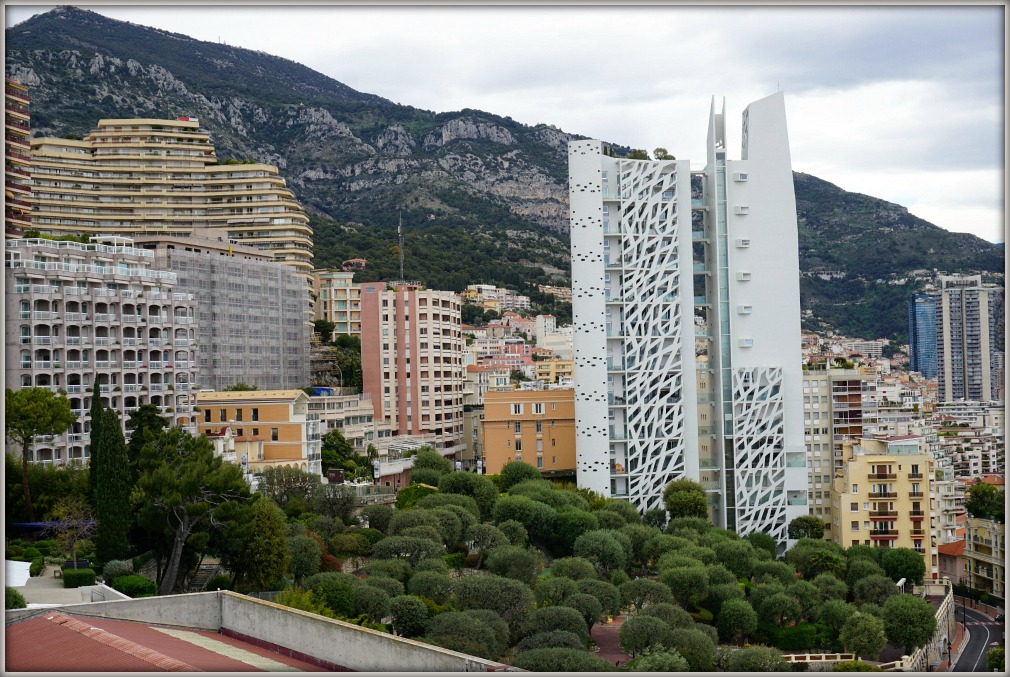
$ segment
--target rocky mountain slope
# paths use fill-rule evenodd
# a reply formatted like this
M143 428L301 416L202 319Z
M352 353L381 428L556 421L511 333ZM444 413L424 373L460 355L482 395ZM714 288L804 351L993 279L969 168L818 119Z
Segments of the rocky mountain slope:
M63 6L6 30L6 74L31 86L33 135L85 135L100 118L196 116L213 135L219 158L255 159L277 165L298 197L314 217L317 265L328 266L358 255L370 259L362 280L398 276L395 226L402 217L405 228L406 277L453 290L476 280L519 286L532 281L565 280L568 275L566 142L581 137L547 125L529 126L490 113L474 110L435 114L355 90L287 59L109 19L88 11ZM919 269L1002 271L1003 253L996 246L972 236L948 232L910 215L900 206L844 191L811 175L796 174L802 271L839 270L847 276L840 279L803 278L803 306L812 311L806 323L870 337L900 335L904 330L903 300L910 288L892 286L881 302L876 279Z

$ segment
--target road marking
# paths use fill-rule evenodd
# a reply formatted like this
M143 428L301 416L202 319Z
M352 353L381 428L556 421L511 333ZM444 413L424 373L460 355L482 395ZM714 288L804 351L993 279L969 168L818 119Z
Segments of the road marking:
M989 644L989 632L988 627L985 627L985 624L979 624L984 626L987 635L986 640L983 644L982 649L979 653L979 655L971 671L975 672L979 662L982 658L987 652L986 649Z

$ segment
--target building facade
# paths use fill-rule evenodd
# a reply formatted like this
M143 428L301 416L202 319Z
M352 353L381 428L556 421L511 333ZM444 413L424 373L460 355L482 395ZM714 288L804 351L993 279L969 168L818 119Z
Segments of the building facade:
M608 495L625 497L642 510L660 506L662 491L669 482L682 476L702 481L709 492L711 515L718 523L744 534L758 530L785 542L788 521L807 512L807 478L802 423L798 240L790 158L782 94L752 103L744 113L742 160L727 159L724 113L710 112L706 168L693 172L687 160L632 160L608 156L600 141L574 141L569 144L575 379L579 484ZM696 359L695 334L706 340L705 359ZM704 324L696 330L694 315L704 316Z
M363 391L370 395L376 420L388 420L394 435L418 435L433 433L438 441L435 447L443 455L454 456L466 448L463 436L463 388L464 382L463 347L459 296L452 292L428 290L411 285L395 285L384 283L362 283L361 288L362 360Z
M263 444L256 447L262 452L259 457L245 459L244 465L253 473L275 466L286 466L321 475L321 443L319 427L319 415L309 411L309 396L301 390L256 391L199 392L196 397L200 410L196 425L198 433L210 436L226 435L225 427L237 440L250 439Z
M934 467L932 457L920 448L920 438L911 436L896 436L877 439L864 438L844 443L844 466L836 473L832 489L832 540L845 548L858 544L884 548L910 548L923 555L927 578L938 578L939 572L935 538L931 524L935 517Z
M27 87L13 80L5 79L5 234L9 237L20 237L30 225L31 208L30 201L30 127L29 92Z
M908 309L909 343L910 351L910 369L919 373L926 378L935 378L937 374L937 338L936 315L936 300L931 294L913 294L910 299Z
M360 285L353 283L354 272L330 270L314 270L313 275L313 290L316 297L314 319L328 321L334 324L333 334L330 340L341 334L361 336L361 328Z
M194 295L198 302L198 356L202 387L218 391L242 381L268 391L307 387L310 382L309 350L311 333L309 298L304 275L290 266L275 262L267 252L229 238L218 229L195 229L189 236L139 235L134 238L138 246L153 251L156 266L176 273L178 290Z
M311 274L312 244L308 218L274 166L256 163L219 163L211 139L194 117L174 120L150 119L104 119L81 141L40 137L31 140L33 198L32 227L48 233L108 233L127 236L139 234L185 235L197 227L221 228L231 237L268 251L275 260L292 266L307 277Z
M1000 399L1001 373L1004 355L1004 303L1003 288L982 286L981 276L940 276L939 291L935 293L936 319L937 371L940 400L946 402L961 400L983 401Z
M496 474L509 461L522 461L537 468L547 476L573 475L576 467L575 432L575 391L570 389L553 389L549 390L516 390L486 393L484 397L483 441L485 473Z
M1005 598L1005 577L1006 561L1005 524L1001 521L968 515L964 556L966 568L961 578L960 582L1004 600Z
M77 419L68 432L35 450L33 461L62 464L70 460L87 461L90 457L90 411L93 389L98 387L103 406L114 408L125 427L128 416L143 404L155 404L171 425L189 426L193 410L193 396L199 374L195 345L198 327L194 295L176 291L176 273L155 269L153 253L134 247L129 239L109 237L88 244L42 239L8 239L5 244L5 387L15 390L24 387L43 387L66 393Z

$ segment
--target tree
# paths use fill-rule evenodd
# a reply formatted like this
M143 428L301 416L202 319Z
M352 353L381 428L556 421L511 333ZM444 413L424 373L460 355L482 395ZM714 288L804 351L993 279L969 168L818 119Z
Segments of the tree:
M408 564L413 565L421 560L441 555L446 551L441 543L437 543L428 539L409 536L390 536L373 545L372 554L375 558L384 559L397 558L405 560Z
M668 152L664 147L658 147L653 151L653 155L656 160L676 160L676 158Z
M477 569L481 566L486 555L492 550L509 544L509 540L499 528L488 524L475 524L464 533L464 540L472 551L476 551L478 556Z
M829 599L822 604L818 611L818 621L832 630L833 636L837 638L845 624L858 611L855 607L841 599Z
M821 602L821 593L819 588L809 581L801 580L795 580L787 587L787 591L799 604L802 618L810 619L813 613Z
M390 612L394 634L405 637L416 637L424 633L429 614L427 605L417 597L412 595L400 595L392 598L389 602Z
M620 593L617 587L608 582L595 579L586 578L576 582L580 593L590 594L599 601L604 612L611 616L615 616L619 614L621 610L621 600Z
M702 565L691 567L681 567L663 570L659 573L661 581L668 586L679 604L686 609L692 606L707 596L708 592L708 572Z
M303 579L319 572L322 550L316 540L306 535L299 535L287 539L287 545L290 555L288 571L294 576L296 586L301 584Z
M250 494L239 465L227 463L215 456L212 444L204 437L193 437L178 427L161 432L143 447L140 460L141 476L137 484L140 502L138 519L147 531L167 539L170 554L159 585L159 594L169 594L175 587L180 571L183 548L197 529L219 527L218 512L228 502L245 500Z
M89 501L94 505L97 489L97 476L90 470L98 464L104 444L103 434L105 430L104 421L104 410L100 393L99 375L95 373L89 414L90 423L89 438Z
M502 488L506 491L515 485L527 480L539 480L542 476L537 468L527 463L520 461L510 461L503 466L500 472L502 484Z
M551 552L557 556L566 556L571 555L575 540L582 534L599 529L600 525L597 519L593 514L572 507L558 511L552 536L550 540Z
M613 671L617 670L609 662L595 655L582 650L565 648L542 648L521 652L512 662L513 666L531 672L582 672Z
M408 582L408 589L411 594L421 597L425 597L432 600L438 604L445 604L453 595L453 582L449 575L434 571L421 571L414 574Z
M603 612L603 607L597 598L587 593L579 593L577 592L566 597L560 605L573 608L581 614L586 624L590 631L599 620Z
M443 456L431 447L426 446L419 449L414 457L412 470L429 469L434 470L442 475L453 472L453 461Z
M552 573L556 576L560 576L574 580L579 581L583 579L599 579L595 566L587 559L580 557L564 557L553 561L551 568Z
M257 386L248 384L244 382L236 382L236 383L225 387L222 391L252 391L259 390Z
M386 591L378 587L366 585L354 588L353 597L356 615L365 615L369 620L377 623L390 612L389 603L389 596Z
M745 538L758 550L763 550L767 552L773 557L777 556L778 550L778 543L773 537L763 532L754 531L748 534Z
M884 604L884 625L887 638L891 644L904 647L905 654L910 655L917 648L929 642L936 628L935 612L931 604L925 599L913 595L901 594L889 598Z
M623 584L619 588L624 606L632 606L635 611L639 611L648 604L665 602L666 603L672 602L674 598L667 586L659 582L646 578L639 578Z
M574 633L562 630L554 630L552 631L536 633L523 638L515 647L517 653L544 648L569 648L579 650L584 650L585 646L581 638Z
M576 582L571 579L555 575L541 578L536 582L534 589L537 605L541 607L546 606L562 604L565 598L578 593L578 587Z
M634 656L650 647L658 645L669 648L673 643L673 630L664 622L660 619L652 616L637 614L624 622L619 631L619 645L621 650Z
M776 624L784 627L799 620L801 616L801 607L794 597L786 593L776 593L763 600L758 610L762 621Z
M881 559L881 564L887 575L895 582L905 579L908 583L921 584L925 573L925 563L922 555L911 548L892 548L885 551Z
M128 536L130 525L130 496L133 484L126 444L117 414L111 409L106 409L101 415L103 449L96 464L90 470L97 480L95 501L97 524L95 544L97 558L102 562L124 558L129 550Z
M965 505L967 511L973 516L990 518L1002 522L1005 514L1005 492L976 478L976 483L966 490L967 498Z
M643 524L647 526L653 526L661 529L665 527L667 520L667 514L664 508L652 508L645 512L642 517Z
M321 342L325 344L332 342L334 331L336 327L336 323L323 319L318 319L313 321L313 331L318 334Z
M490 551L487 556L487 568L496 575L520 581L530 586L534 585L539 574L543 567L543 557L538 550L522 548L517 546L505 545Z
M348 442L339 429L333 429L323 436L321 442L321 462L323 475L331 468L343 469L357 472L358 465L352 461L357 456L352 445Z
M835 672L879 672L884 670L876 665L857 660L853 660L851 661L844 661L836 664L832 671Z
M142 404L139 408L130 413L126 425L127 430L131 431L127 446L127 453L129 458L132 480L135 484L139 476L138 463L142 447L148 440L148 436L155 434L168 427L168 420L160 415L160 408L152 404Z
M720 636L724 639L731 642L741 642L757 629L758 618L756 613L749 603L741 599L732 599L724 602L720 609L717 621L717 626Z
M670 482L665 488L663 494L663 501L671 520L684 517L693 517L707 520L708 514L708 504L704 488L700 483L684 478Z
M385 532L393 515L394 510L391 506L383 504L368 505L363 507L361 513L365 518L368 527L380 531Z
M593 564L599 576L607 578L612 570L623 570L627 563L627 556L623 547L618 539L611 532L603 530L597 530L582 534L575 541L573 548L574 555L589 561Z
M822 539L827 526L825 522L814 516L806 515L797 517L790 521L787 527L787 534L790 539L810 538L817 539Z
M43 533L56 539L64 551L70 554L74 562L74 568L77 568L77 549L79 544L90 537L96 526L94 513L85 500L79 496L67 496L58 501L51 511L52 523L46 526Z
M676 628L672 630L672 647L680 653L688 662L693 672L710 672L714 670L714 659L716 643L707 633L695 627L693 628Z
M998 647L990 647L987 652L986 657L986 667L987 671L994 672L1005 673L1005 647L1000 646Z
M498 498L498 489L492 481L484 476L466 472L453 472L443 476L439 483L438 488L441 493L466 495L475 499L480 510L480 515L483 520L490 519L496 502Z
M872 576L886 576L882 567L875 561L861 557L857 557L849 560L847 568L846 578L846 582L850 588L854 589L857 583L863 579Z
M533 608L535 600L532 590L526 585L514 580L492 575L486 576L466 577L456 581L455 586L456 607L460 609L489 609L499 614L508 624L513 639L517 639L527 616Z
M686 672L690 671L689 663L675 649L661 649L653 650L647 649L639 656L625 665L626 669L633 672Z
M747 540L717 542L713 547L718 562L722 564L733 573L736 578L750 578L756 559L753 545Z
M548 606L536 609L529 614L525 624L525 634L529 635L556 630L571 632L580 637L583 647L587 647L590 639L589 628L582 614L574 608L566 606Z
M787 672L792 670L791 665L783 657L780 651L772 647L760 646L753 646L734 652L729 662L728 670L732 672L770 672L774 671Z
M6 389L5 398L5 430L7 438L20 447L22 454L22 483L24 499L30 522L36 521L30 493L28 477L28 466L36 441L48 437L63 434L77 419L70 407L70 403L66 396L57 394L45 388L32 387L16 390Z
M846 651L853 653L858 657L863 657L875 661L888 641L885 633L884 622L880 619L866 613L856 613L849 618L842 627L839 638Z
M261 497L251 505L251 519L241 547L241 582L255 592L270 590L284 579L288 571L291 559L291 555L286 536L286 527L283 511L270 499Z
M861 606L867 603L884 604L887 599L899 593L894 581L886 576L880 575L871 575L859 580L854 587L854 597L856 602Z
M642 149L633 149L628 153L627 157L628 159L645 160L649 159L648 153Z
M828 600L832 599L843 600L847 597L848 587L845 582L834 575L829 573L820 573L811 582L818 588L822 600Z

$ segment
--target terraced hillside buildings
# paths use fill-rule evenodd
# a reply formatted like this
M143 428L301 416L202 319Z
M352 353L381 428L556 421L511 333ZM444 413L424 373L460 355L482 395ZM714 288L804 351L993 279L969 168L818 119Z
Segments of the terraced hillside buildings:
M211 139L194 118L170 119L104 119L82 140L36 138L31 140L33 198L32 227L47 233L102 233L130 236L137 234L185 235L200 227L227 229L229 237L268 251L275 260L295 267L308 278L312 270L312 240L307 217L274 166L256 163L219 163Z
M673 479L689 476L707 487L711 515L719 524L743 534L762 530L784 543L788 521L808 511L807 480L803 425L797 220L783 96L776 94L751 104L744 113L742 160L727 160L725 113L710 112L706 168L692 172L689 160L634 160L608 156L600 140L570 141L569 152L578 483L608 495L625 497L642 510L661 506L663 488ZM707 340L706 359L696 361L695 334ZM705 318L696 331L695 315Z
M65 434L35 449L32 461L60 464L89 458L90 409L93 388L98 387L103 405L113 408L125 422L130 413L143 404L155 404L171 425L187 426L191 421L198 370L195 348L198 327L193 294L176 292L177 274L154 269L154 253L134 247L130 239L107 236L88 244L40 239L8 239L5 243L5 388L38 387L65 392L78 419Z

